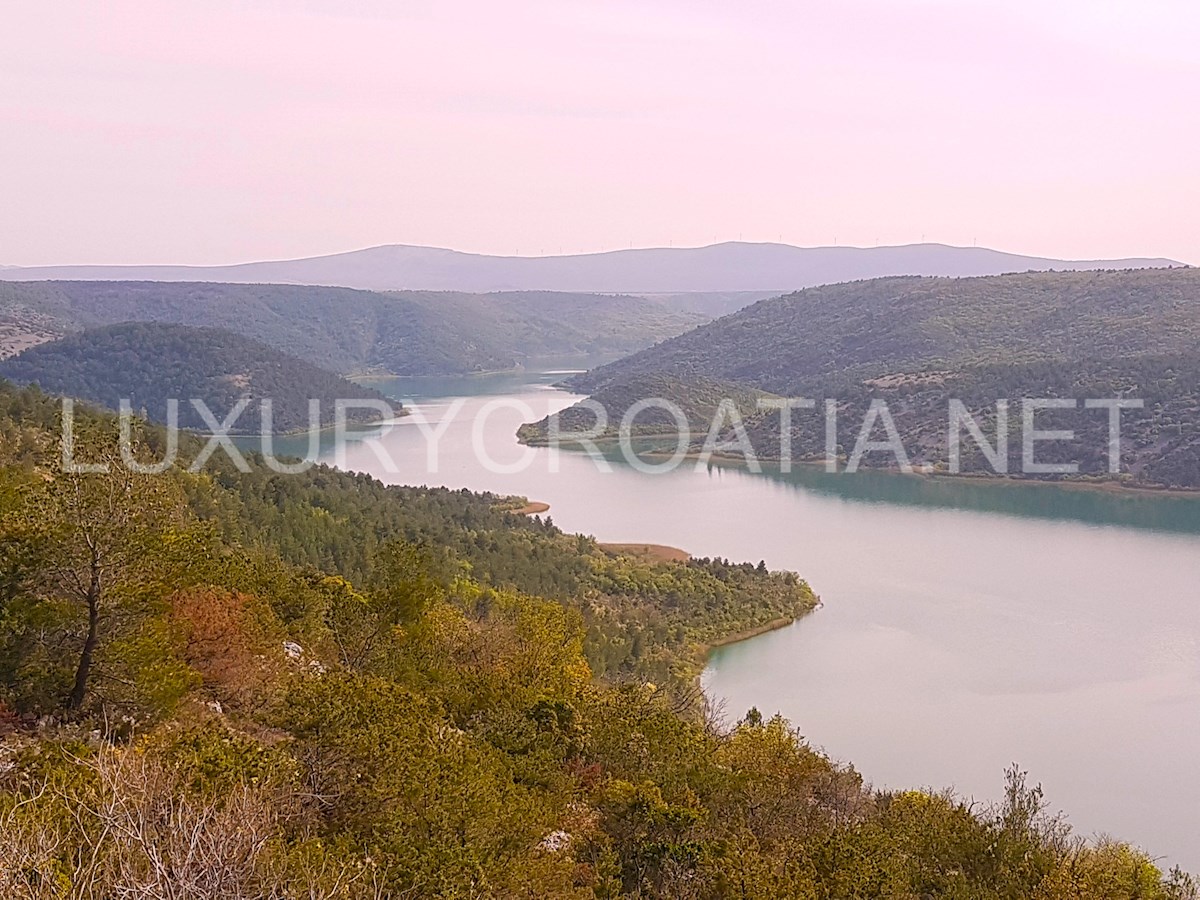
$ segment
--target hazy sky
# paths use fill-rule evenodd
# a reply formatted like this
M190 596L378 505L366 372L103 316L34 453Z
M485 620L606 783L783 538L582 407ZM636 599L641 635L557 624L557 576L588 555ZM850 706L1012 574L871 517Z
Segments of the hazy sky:
M385 2L381 0L34 1L0 0L5 34L0 59L0 264L103 263L211 263L302 256L386 243L411 243L524 255L737 239L869 245L930 240L1065 257L1163 255L1200 264L1200 5L1188 0L952 0L765 2L637 0L633 2Z

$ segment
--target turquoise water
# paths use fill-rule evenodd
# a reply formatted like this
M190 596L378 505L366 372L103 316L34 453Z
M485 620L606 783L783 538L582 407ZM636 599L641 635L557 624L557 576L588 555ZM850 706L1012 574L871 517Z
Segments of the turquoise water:
M792 627L716 651L703 677L705 688L735 719L753 705L768 714L779 710L835 758L850 760L879 786L949 786L984 801L1000 796L1004 766L1018 761L1085 835L1109 832L1200 870L1200 780L1194 773L1200 739L1200 500L872 474L831 476L813 469L755 475L736 467L686 464L670 474L647 475L615 460L606 473L584 453L519 447L514 436L517 425L568 405L577 398L551 387L558 374L376 382L434 423L454 410L431 471L427 440L411 417L350 447L339 463L392 483L433 484L519 494L549 503L556 524L609 541L652 542L799 571L823 598L823 608ZM490 472L472 443L497 465L522 471ZM326 439L322 458L334 461Z

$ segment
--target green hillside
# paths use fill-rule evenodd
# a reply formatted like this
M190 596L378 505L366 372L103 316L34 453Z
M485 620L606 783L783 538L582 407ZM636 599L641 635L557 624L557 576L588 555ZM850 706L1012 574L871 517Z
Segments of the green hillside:
M157 323L130 323L89 329L33 347L16 356L0 361L0 376L22 384L36 384L46 391L91 401L115 410L123 399L130 400L132 410L157 422L167 422L168 400L179 400L179 427L202 430L212 429L190 400L202 400L220 423L243 397L252 401L231 428L232 433L259 433L263 426L261 400L272 400L271 430L281 433L309 428L309 401L320 401L320 422L326 426L335 420L337 400L376 400L395 406L376 391L355 384L300 359L224 330ZM379 420L379 411L347 408L348 422Z
M1195 268L1091 273L1044 273L964 279L894 278L816 288L762 302L655 347L568 380L573 389L589 392L616 422L638 398L659 395L688 409L722 383L746 420L749 439L760 460L781 456L780 414L760 411L737 395L751 388L776 394L837 401L836 453L843 459L853 450L872 400L886 400L910 462L943 472L949 464L948 432L950 400L961 400L995 442L996 401L1008 399L1008 474L1022 474L1022 398L1077 398L1080 408L1041 414L1035 427L1073 430L1073 439L1040 445L1037 463L1078 465L1078 472L1037 477L1090 477L1110 480L1107 412L1087 409L1082 401L1118 397L1143 400L1144 407L1122 413L1121 481L1145 487L1200 488L1200 272ZM793 415L788 439L794 459L823 459L827 448L821 410ZM996 471L966 438L961 472L992 475ZM875 451L861 459L864 466L897 467L896 457ZM591 414L567 409L561 421L586 429ZM693 428L693 445L707 433L707 421Z
M799 395L809 386L836 378L855 381L886 374L1009 364L1200 352L1200 269L1176 268L1149 270L1033 273L972 278L887 278L817 287L766 300L571 381L573 387L590 392L606 382L636 374L696 375L744 383L781 395Z
M817 395L838 398L837 447L842 458L852 452L873 400L885 400L911 463L945 473L949 460L948 433L950 400L958 399L981 426L989 445L997 444L997 400L1008 400L1006 472L1014 476L1023 474L1023 398L1063 398L1077 401L1077 408L1036 412L1035 428L1071 431L1072 438L1037 443L1036 463L1077 466L1077 473L1033 477L1114 480L1138 487L1200 489L1200 354L987 366L905 379L874 379L858 385L831 384ZM794 459L823 459L825 436L820 412L794 414L790 438ZM1122 397L1140 399L1144 406L1120 412L1121 451L1119 476L1110 475L1108 410L1086 408L1085 400ZM762 459L777 458L781 441L779 413L765 412L749 416L746 425L749 439ZM972 439L962 432L961 473L995 475L995 470ZM888 451L874 451L861 458L865 467L895 467L898 461ZM871 438L883 440L883 428L877 428Z
M93 896L607 898L954 897L972 900L1037 897L1196 900L1195 884L1181 872L1163 873L1145 853L1114 841L1080 839L1015 766L1008 772L1002 801L989 806L933 790L874 790L854 768L816 751L788 722L751 711L724 727L699 702L694 680L706 645L811 610L816 597L797 576L719 559L662 562L604 552L592 539L513 512L508 498L443 489L389 488L369 478L319 467L295 477L219 465L208 472L65 474L58 467L55 398L0 385L0 864L0 886L12 897L48 898ZM113 419L81 410L77 435L88 458L116 459ZM148 427L136 452L156 455L163 435Z
M949 461L948 435L950 400L959 400L981 427L990 447L997 444L997 400L1007 400L1007 475L1023 475L1023 398L1077 398L1078 408L1037 412L1036 428L1069 430L1072 438L1038 443L1037 463L1077 465L1078 472L1037 477L1112 480L1108 447L1110 422L1108 410L1086 408L1086 399L1138 398L1144 406L1121 411L1120 482L1137 487L1200 490L1200 354L992 366L884 377L855 383L839 379L812 382L805 388L808 397L834 399L837 410L833 443L840 466L854 449L873 401L885 400L911 465L946 473ZM609 426L600 437L611 440L618 436L617 426L632 405L647 397L664 398L677 406L687 421L687 443L692 452L702 448L720 402L730 399L742 418L746 436L758 460L779 460L783 441L780 412L758 407L759 397L772 397L739 384L692 376L655 375L635 375L602 385L588 399L603 406ZM823 405L818 398L815 409L793 411L787 441L793 460L825 463L827 439ZM520 440L534 445L547 442L552 417L562 438L595 431L596 414L589 404L578 404L519 430ZM663 437L649 449L672 449L676 442L674 418L655 406L637 416L633 435ZM964 430L961 445L961 474L992 475L998 472ZM744 452L727 420L717 437L718 455L743 459ZM860 465L867 468L896 468L899 462L891 452L878 450L861 457ZM869 438L881 441L885 435L878 423Z
M624 296L535 292L476 294L449 292L374 292L332 287L191 283L62 281L0 283L0 356L39 340L85 328L131 321L150 321L227 329L340 374L385 373L400 375L442 375L511 369L529 358L627 354L700 324L708 318L659 300Z

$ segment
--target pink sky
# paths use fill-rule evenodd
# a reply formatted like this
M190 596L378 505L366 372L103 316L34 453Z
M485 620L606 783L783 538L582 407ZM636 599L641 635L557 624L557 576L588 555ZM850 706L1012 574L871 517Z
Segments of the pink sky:
M870 246L929 240L1061 257L1166 256L1200 264L1200 7L1186 0L820 2L385 2L378 0L107 1L4 4L0 88L0 264L109 263L220 263L311 255L386 243L414 243L493 253L567 253L637 246L696 245L731 239Z

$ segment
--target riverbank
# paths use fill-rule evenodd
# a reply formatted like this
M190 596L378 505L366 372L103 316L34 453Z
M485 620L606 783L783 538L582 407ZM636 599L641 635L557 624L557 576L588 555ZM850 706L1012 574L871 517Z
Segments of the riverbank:
M686 563L693 557L689 552L678 547L656 543L634 542L611 542L597 541L598 548L613 557L628 557L643 563L676 565ZM712 650L744 641L787 627L819 608L822 604L818 597L812 606L793 615L777 617L757 626L732 632L695 646L698 678ZM520 496L515 496L506 499L498 506L506 511L521 515L534 515L549 512L550 504Z
M622 354L604 353L591 354L565 353L556 355L529 357L517 360L512 366L503 368L442 373L400 374L377 369L349 373L341 376L357 384L371 384L395 380L466 379L484 379L502 376L541 374L559 376L581 374L592 368L622 358Z
M928 473L911 473L933 481L956 482L969 482L1010 486L1037 487L1058 487L1072 490L1102 492L1107 494L1158 497L1178 497L1200 500L1200 488L1169 487L1150 484L1129 483L1115 479L1095 479L1089 476L1071 477L1055 480L972 473L954 474L936 471ZM908 474L887 469L876 469L883 474L903 475Z
M703 653L706 660L711 651L755 638L759 636L786 628L798 622L820 608L819 602L818 605L800 615L792 617L780 617L757 627L737 632L710 642L703 646Z
M499 376L520 374L531 370L521 366L515 366L510 368L449 373L400 374L383 371L376 371L352 373L344 376L347 380L360 385L391 381L399 379L429 379L452 378L485 378Z
M1099 491L1116 495L1179 497L1200 500L1200 488L1173 487L1152 483L1132 482L1125 478L1088 475L1068 476L1052 479L966 472L956 474L930 467L906 473L892 467L863 466L859 471L887 475L945 481L1032 487L1060 487L1075 490ZM682 461L699 461L703 459L750 469L743 455L726 453L717 449L706 455L693 448L705 435L691 434L688 438L689 449L680 457ZM677 434L652 432L635 433L631 437L636 442L677 441ZM794 459L790 461L793 467L824 469L827 461L821 456ZM614 449L620 446L620 439L614 434L606 434L587 441L602 449ZM543 438L529 439L524 425L517 435L519 444L536 448L549 448L550 442ZM638 457L651 461L674 459L676 453L663 450L638 451ZM565 434L557 445L564 449L586 450L584 443L575 441ZM779 466L782 462L780 457L758 456L760 465ZM838 457L839 465L844 466L846 458ZM835 474L853 474L840 469Z
M308 427L283 431L274 431L262 434L250 431L232 430L223 434L235 440L246 440L265 437L276 438L299 438L314 434L323 435L336 432L338 427L337 423L330 423L315 429ZM393 415L389 417L382 417L360 421L348 420L345 425L347 435L352 436L359 432L367 432L394 423L410 415L410 409L396 401L392 406ZM199 438L207 439L217 436L209 431L181 428L180 432ZM158 425L162 423L151 423Z

